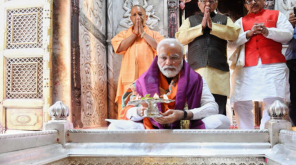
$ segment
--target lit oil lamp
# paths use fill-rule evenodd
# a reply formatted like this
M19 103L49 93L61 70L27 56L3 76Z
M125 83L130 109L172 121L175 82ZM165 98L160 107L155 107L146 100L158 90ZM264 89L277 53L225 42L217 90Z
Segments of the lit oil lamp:
M136 95L135 100L139 100L140 98L140 96L138 95Z
M153 97L153 99L159 99L159 97L157 93L155 93Z
M168 100L169 100L166 94L163 94L163 99Z

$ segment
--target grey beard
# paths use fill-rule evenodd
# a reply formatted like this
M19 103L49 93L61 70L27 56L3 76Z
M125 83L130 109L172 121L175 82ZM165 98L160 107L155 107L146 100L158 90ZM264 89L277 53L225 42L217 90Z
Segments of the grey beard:
M183 66L183 60L182 59L181 65L179 67L170 67L176 69L174 70L176 71L165 71L165 68L171 68L169 67L167 67L161 68L158 63L157 63L160 70L163 75L168 78L172 78L178 75L178 74L181 70Z

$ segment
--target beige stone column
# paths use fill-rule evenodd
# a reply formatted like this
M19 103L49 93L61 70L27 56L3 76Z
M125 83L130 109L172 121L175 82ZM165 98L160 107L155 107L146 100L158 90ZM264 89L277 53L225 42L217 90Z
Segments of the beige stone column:
M68 118L69 121L72 121L71 102L71 0L54 0L53 11L53 69L53 104L57 101L62 101L65 105L69 107L70 111L70 114Z

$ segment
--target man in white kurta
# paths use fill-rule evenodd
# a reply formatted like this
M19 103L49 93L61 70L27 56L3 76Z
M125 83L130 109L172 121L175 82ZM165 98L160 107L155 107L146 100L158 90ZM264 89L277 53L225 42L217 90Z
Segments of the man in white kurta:
M252 112L253 106L253 101L263 101L265 109L263 112L263 117L261 121L260 129L264 129L265 122L269 120L269 117L266 110L275 100L279 100L283 102L289 101L288 69L286 65L284 55L281 54L282 44L287 43L292 38L293 28L285 16L280 12L273 10L267 10L263 9L264 5L264 0L246 0L245 6L248 10L249 14L238 20L234 23L241 27L239 38L234 42L229 43L229 48L240 48L239 56L244 57L242 61L238 61L239 64L244 63L244 67L236 67L231 76L231 89L230 100L233 104L238 126L241 129L254 129L254 121Z
M119 120L107 120L111 122L108 128L110 130L125 129L178 129L186 128L186 126L180 127L186 119L188 122L188 128L193 129L228 129L230 125L229 119L226 116L218 114L218 106L209 90L206 82L200 75L190 68L188 64L183 59L183 46L175 39L167 38L158 43L157 50L158 56L156 57L147 71L137 79L123 95L124 108L119 115ZM160 96L166 96L170 99L175 101L171 103L162 103L158 106L161 116L152 118L144 117L145 112L147 109L147 104L142 104L130 103L130 101L135 100L140 96L143 97L148 94L151 96L155 94L156 93Z

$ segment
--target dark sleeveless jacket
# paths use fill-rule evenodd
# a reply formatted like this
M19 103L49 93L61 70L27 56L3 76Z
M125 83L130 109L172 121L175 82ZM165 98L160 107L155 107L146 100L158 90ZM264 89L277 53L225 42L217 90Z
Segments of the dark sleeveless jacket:
M210 34L210 30L207 26L203 31L203 35L200 36L196 38L190 43L188 45L188 63L192 69L197 69L203 67L209 66L223 71L229 71L229 66L227 62L227 41ZM221 15L219 14L211 13L211 18L213 23L218 23L224 25L228 24L227 23L227 16ZM191 27L197 26L197 25L201 24L203 17L203 13L195 15L189 17L189 19Z

